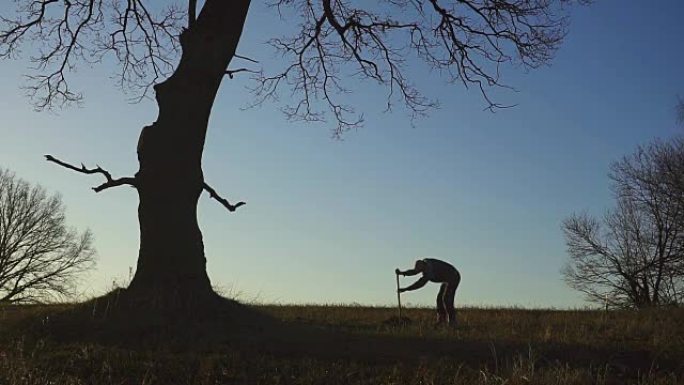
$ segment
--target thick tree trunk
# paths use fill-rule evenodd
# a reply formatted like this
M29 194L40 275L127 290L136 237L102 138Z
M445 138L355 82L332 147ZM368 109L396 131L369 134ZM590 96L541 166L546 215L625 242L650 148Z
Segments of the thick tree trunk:
M197 20L181 36L182 55L178 67L172 76L155 87L159 113L157 122L143 129L138 144L139 171L136 176L140 201L138 211L140 226L140 246L137 271L127 291L134 297L150 299L164 306L180 305L202 300L214 295L207 275L202 236L197 219L197 203L203 188L202 155L209 116L219 86L239 41L249 6L250 0L207 0Z

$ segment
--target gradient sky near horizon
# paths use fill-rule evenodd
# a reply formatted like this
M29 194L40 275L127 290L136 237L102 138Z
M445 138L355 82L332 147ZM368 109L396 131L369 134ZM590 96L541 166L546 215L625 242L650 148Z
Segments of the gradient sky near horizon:
M420 88L440 100L442 107L412 127L402 109L383 114L384 90L360 83L355 96L365 115L365 127L345 134L343 142L330 139L330 125L288 123L273 103L257 109L242 109L250 100L244 87L250 85L246 76L225 80L213 109L204 157L205 178L224 196L249 203L232 214L204 195L200 202L200 222L203 229L209 275L216 286L240 299L274 303L353 303L390 306L396 302L393 268L411 266L417 257L431 256L452 262L464 276L456 300L458 305L550 307L584 307L583 297L566 286L559 272L567 258L560 222L571 213L584 210L600 216L612 203L607 174L610 163L650 140L679 134L674 108L678 95L684 95L683 0L664 0L656 2L605 0L573 10L570 32L551 65L533 71L507 70L505 81L518 92L497 92L503 102L518 103L515 108L486 113L482 97L457 85L446 85L437 75L419 78ZM100 179L71 172L44 161L42 155L48 153L72 162L101 165L117 176L132 175L137 169L135 149L140 129L156 120L156 106L151 100L131 105L113 83L109 66L84 67L73 78L86 95L84 106L57 112L35 112L20 90L27 61L0 61L0 166L63 196L70 225L93 230L98 256L97 269L82 280L83 296L102 294L116 282L125 282L137 258L138 236L136 191L125 187L94 194L91 189ZM256 4L249 15L238 53L262 60L275 60L270 48L262 43L281 27ZM432 306L438 286L431 285L419 291L404 294L403 300L410 304ZM0 14L9 10L7 2L2 2Z

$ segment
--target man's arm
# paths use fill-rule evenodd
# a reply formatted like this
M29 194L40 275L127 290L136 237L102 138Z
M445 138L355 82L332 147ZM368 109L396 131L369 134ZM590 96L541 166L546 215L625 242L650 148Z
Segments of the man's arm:
M396 274L406 276L413 276L418 274L421 273L421 272L415 269L405 270L407 271L401 271L398 269L395 270Z
M421 278L408 287L399 289L399 292L412 291L423 287L429 281L425 277L421 277Z

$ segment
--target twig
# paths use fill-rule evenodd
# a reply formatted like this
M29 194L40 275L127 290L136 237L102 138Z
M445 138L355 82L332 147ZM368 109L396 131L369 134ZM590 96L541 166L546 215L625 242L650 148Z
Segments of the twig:
M241 206L246 204L246 202L241 201L233 205L229 203L226 199L219 196L217 192L210 186L205 182L203 184L203 188L209 193L211 197L219 202L231 212L233 212Z
M249 61L258 65L259 61L252 59L248 57L236 54L234 54L234 57L237 58L244 60Z
M243 72L258 73L258 71L251 70L246 68L238 68L240 69L230 70L226 70L225 73L230 77L228 78L233 79L235 73Z
M137 183L135 177L126 177L114 179L109 172L103 169L98 164L96 168L89 169L82 163L80 168L60 160L50 155L45 155L46 160L57 164L63 167L85 174L101 174L106 178L106 182L93 188L94 192L99 192L108 188L124 185L129 185L137 188Z

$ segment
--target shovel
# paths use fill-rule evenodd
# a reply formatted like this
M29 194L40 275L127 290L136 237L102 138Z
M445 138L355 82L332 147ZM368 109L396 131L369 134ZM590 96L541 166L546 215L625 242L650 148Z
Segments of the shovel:
M399 292L400 286L399 278L399 274L398 273L397 275L395 271L396 279L397 292L398 308L398 314L399 320L402 320L402 312L401 297L401 293Z

